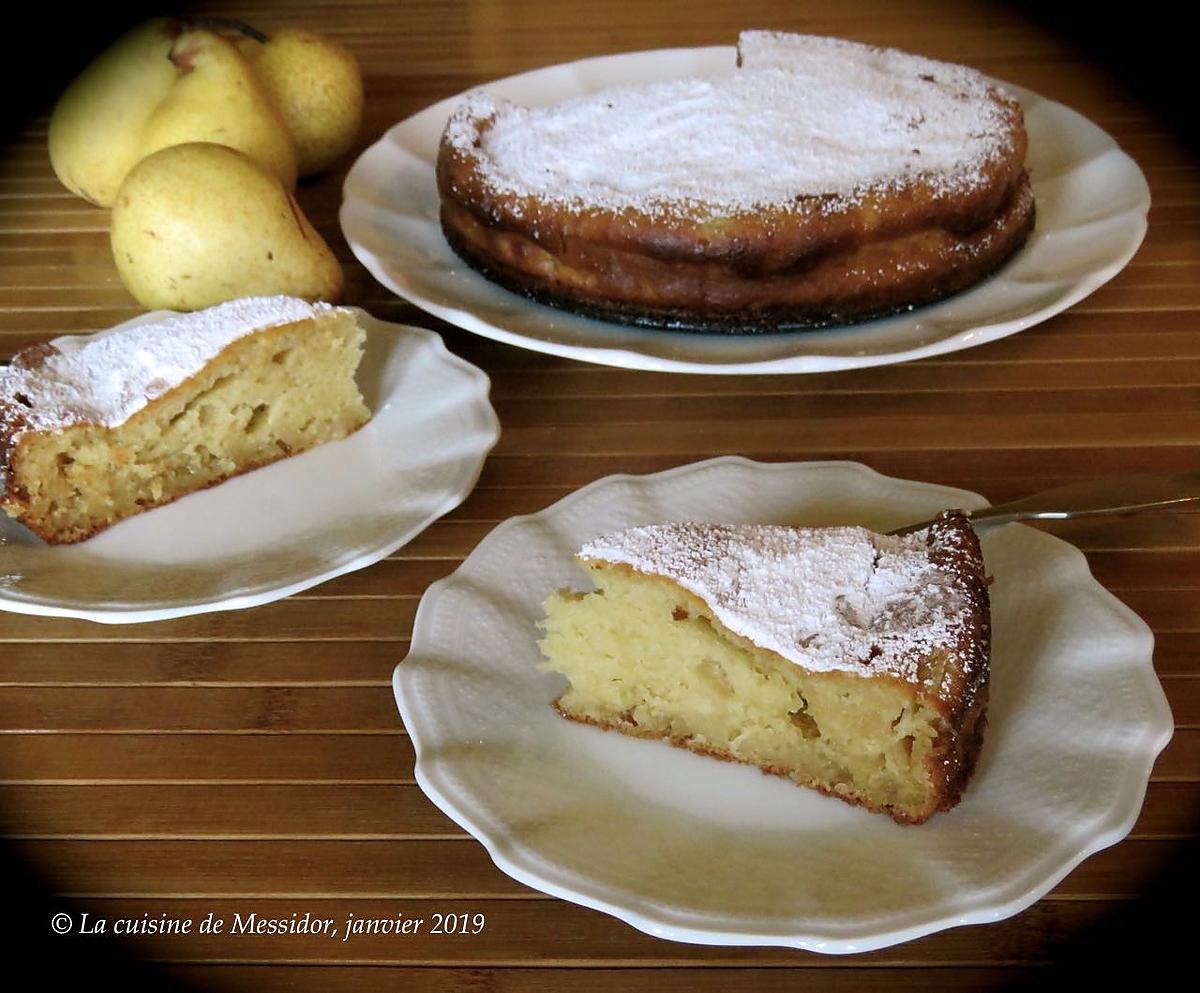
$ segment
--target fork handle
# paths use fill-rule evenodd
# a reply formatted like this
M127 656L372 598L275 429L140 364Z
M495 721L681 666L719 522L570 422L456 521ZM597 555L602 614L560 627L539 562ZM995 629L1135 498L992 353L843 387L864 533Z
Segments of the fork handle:
M1083 481L1060 486L1009 502L966 513L972 523L993 526L1016 521L1034 519L1066 519L1085 516L1130 514L1155 509L1180 506L1200 501L1200 471L1170 474L1142 474ZM907 534L924 528L929 522L895 530L893 534Z
M1184 504L1200 500L1200 471L1172 474L1142 474L1085 481L1065 485L992 507L982 509L969 515L976 522L987 521L998 524L1010 520L1035 519L1061 519L1090 515L1135 513L1140 511Z

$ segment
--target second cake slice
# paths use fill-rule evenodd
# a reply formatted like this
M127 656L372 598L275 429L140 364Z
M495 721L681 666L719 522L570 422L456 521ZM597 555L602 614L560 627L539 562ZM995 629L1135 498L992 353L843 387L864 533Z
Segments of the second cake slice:
M354 381L366 336L349 310L283 297L243 299L188 315L85 337L67 337L20 352L9 369L0 370L0 506L48 542L65 543L82 540L119 520L258 467L352 433L371 417Z

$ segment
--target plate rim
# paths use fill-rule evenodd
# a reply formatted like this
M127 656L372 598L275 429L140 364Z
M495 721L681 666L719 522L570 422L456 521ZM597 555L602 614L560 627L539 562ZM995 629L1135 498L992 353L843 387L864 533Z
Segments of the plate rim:
M986 499L970 490L888 475L853 460L822 460L791 462L763 462L729 454L648 473L618 473L596 479L536 512L507 518L485 535L455 571L430 585L421 599L414 621L409 653L393 670L392 688L399 713L413 745L415 760L414 778L429 800L482 845L497 868L517 881L552 896L608 914L645 933L683 943L739 947L755 946L786 947L834 955L856 954L889 947L955 927L995 922L1011 917L1037 902L1089 857L1127 837L1140 814L1153 765L1174 734L1174 719L1153 665L1154 634L1145 621L1095 578L1083 552L1061 538L1017 523L1003 526L1032 531L1082 578L1092 582L1088 590L1127 631L1141 661L1136 679L1145 692L1148 709L1154 712L1139 740L1138 762L1126 762L1113 802L1085 839L1066 836L1070 854L1054 853L1055 865L1044 873L1032 868L1025 874L1039 877L1000 902L935 914L917 923L849 937L773 932L761 928L751 931L719 930L670 922L632 904L622 906L593 892L583 891L539 873L532 864L543 860L531 849L523 848L513 836L495 837L446 788L441 765L428 756L414 717L418 710L406 687L405 663L416 654L419 643L426 638L434 601L450 586L483 545L497 535L585 497L601 487L636 478L663 478L704 470L719 464L733 464L752 469L777 469L784 472L837 468L862 473L888 481L959 493L973 498L978 506L988 506ZM1024 876L1001 885L1005 894L1023 885Z
M619 368L659 372L723 375L750 375L820 373L889 365L960 351L1008 337L1043 322L1077 304L1119 274L1138 252L1147 234L1152 192L1139 165L1104 128L1069 106L1020 85L989 77L1016 95L1027 111L1039 103L1055 114L1065 115L1103 137L1129 174L1139 185L1138 202L1120 214L1136 221L1127 246L1106 264L1070 281L1069 288L1051 303L1014 319L964 326L946 337L914 347L864 355L793 354L780 358L726 363L662 357L626 347L572 344L536 337L489 322L464 305L450 306L431 301L407 281L402 290L395 288L379 255L353 237L354 188L368 160L384 153L394 134L426 117L448 115L450 108L471 92L526 81L539 75L631 61L684 57L714 58L735 53L735 46L701 46L641 50L588 57L536 68L487 81L429 105L387 128L379 138L360 153L344 178L338 215L340 228L353 254L381 286L429 314L473 334L537 352ZM575 313L548 308L547 321L555 316L577 318ZM857 324L819 330L853 334ZM543 306L513 293L513 298L520 306ZM627 331L626 326L602 321L596 323ZM669 331L658 331L665 336L692 337ZM962 292L967 293L986 285L987 280ZM804 332L788 332L803 340ZM929 308L921 307L910 313L919 313ZM604 85L618 84L619 78Z
M427 328L380 319L359 306L349 306L368 334L408 335L416 338L422 348L428 348L437 359L463 376L469 387L466 403L476 416L479 435L483 443L472 471L460 489L450 493L421 521L395 539L375 547L333 567L283 586L163 607L84 606L69 604L10 599L0 586L0 612L91 621L102 624L146 623L216 612L242 610L275 602L376 563L416 538L433 523L462 503L475 489L488 457L500 439L501 425L490 397L491 379L481 368L450 351L439 333ZM113 327L143 323L172 316L174 312L152 310ZM255 472L269 472L272 465L259 467Z

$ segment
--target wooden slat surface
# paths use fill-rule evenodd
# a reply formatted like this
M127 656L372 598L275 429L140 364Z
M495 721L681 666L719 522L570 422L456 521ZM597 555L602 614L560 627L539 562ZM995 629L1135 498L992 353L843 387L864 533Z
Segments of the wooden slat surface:
M364 66L369 97L360 148L407 115L483 80L576 58L657 47L728 44L742 26L790 28L889 44L964 62L1068 104L1107 128L1145 170L1154 198L1148 239L1126 271L1065 314L1007 340L914 364L811 376L672 376L589 366L476 338L393 298L354 261L336 225L343 168L300 189L301 204L346 266L348 299L384 318L437 328L452 350L488 371L504 434L470 499L384 562L271 606L133 627L0 614L0 833L51 892L46 905L110 918L297 917L430 918L438 912L485 916L480 935L360 935L344 942L311 935L168 935L135 937L119 947L190 989L231 991L403 989L444 993L554 991L984 990L1049 978L1053 962L1077 976L1113 936L1141 923L1165 936L1174 924L1157 892L1194 864L1200 821L1200 514L1046 525L1085 551L1095 576L1155 629L1155 663L1178 727L1156 766L1130 838L1087 859L1032 908L1000 923L957 928L871 954L834 958L787 949L698 947L657 940L605 915L544 896L499 873L481 846L428 802L414 781L414 753L391 700L391 669L406 653L417 603L428 584L448 574L501 519L539 509L609 472L648 472L731 452L768 460L852 459L893 475L964 487L1000 500L1061 482L1109 473L1195 469L1200 445L1200 169L1186 141L1085 51L1001 5L869 0L844 4L636 0L495 2L283 2L193 4L204 13L325 31L353 49ZM107 242L107 213L71 196L52 175L45 152L47 112L37 114L0 154L0 356L62 333L101 329L140 313L117 277Z

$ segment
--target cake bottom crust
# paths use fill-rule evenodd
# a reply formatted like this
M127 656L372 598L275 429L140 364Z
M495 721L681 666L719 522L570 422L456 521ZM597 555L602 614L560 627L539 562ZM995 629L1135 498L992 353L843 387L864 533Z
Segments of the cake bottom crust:
M443 194L440 222L449 245L466 263L493 282L536 301L597 319L664 330L741 334L811 330L874 319L930 304L975 285L996 271L1021 249L1034 225L1036 211L1028 178L1024 173L991 221L967 233L931 228L888 240L870 241L813 260L789 270L746 273L730 263L707 260L656 259L648 254L547 236L536 241L525 232L489 226L477 213Z
M917 825L925 822L935 813L953 808L960 801L962 792L970 778L981 745L985 720L981 715L972 728L972 742L968 748L969 755L959 766L958 772L952 780L945 783L943 791L934 797L927 809L915 813L889 805L877 804L862 796L837 791L820 780L802 776L783 766L750 762L712 744L699 742L688 736L673 735L639 728L623 722L607 721L588 715L569 712L557 699L552 705L563 718L608 731L615 731L632 737L660 741L709 757L744 765L752 765L766 774L777 776L831 797L886 815L901 824Z

